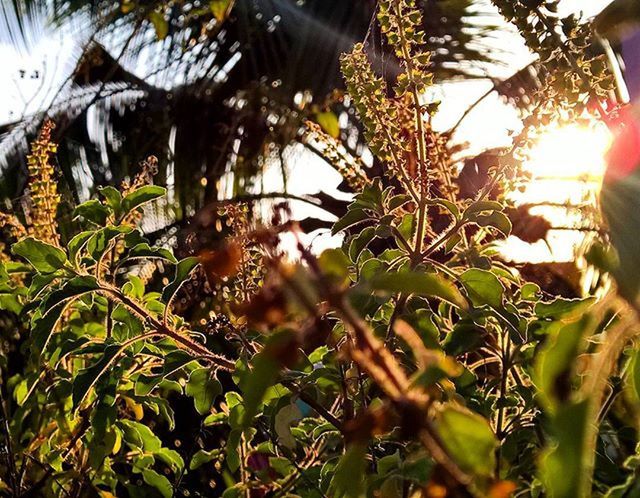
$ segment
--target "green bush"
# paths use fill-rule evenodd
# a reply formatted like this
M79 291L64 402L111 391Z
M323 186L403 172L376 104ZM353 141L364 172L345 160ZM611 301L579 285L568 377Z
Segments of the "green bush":
M341 61L350 94L365 127L370 148L385 166L385 178L358 178L359 192L333 231L346 234L342 247L314 255L298 243L298 263L282 252L277 235L294 228L284 207L276 207L272 224L262 227L249 222L246 210L231 206L221 215L233 228L233 235L218 247L178 261L170 250L150 244L138 227L143 207L164 195L164 189L151 184L154 163L151 158L131 184L100 189L96 198L75 207L76 233L61 244L55 217L59 199L49 160L55 151L47 124L34 146L30 161L32 221L23 225L11 215L2 219L15 241L0 268L0 306L4 311L2 371L3 457L0 461L0 490L10 496L288 496L475 497L540 496L635 496L639 356L632 346L636 319L614 296L569 300L545 294L499 258L494 241L507 237L512 229L496 186L504 191L520 178L512 158L527 146L529 128L517 139L513 151L491 170L491 179L473 199L461 198L456 187L456 171L443 135L432 130L430 116L438 111L438 102L428 101L430 55L421 51L420 15L409 0L380 0L379 26L396 53L401 71L392 90L372 69L361 43ZM502 7L522 30L554 2L505 2ZM556 109L578 109L575 93L554 93ZM189 291L205 278L214 295ZM570 64L554 75L556 83L576 69ZM600 80L577 94L593 98ZM546 100L534 119L550 118Z

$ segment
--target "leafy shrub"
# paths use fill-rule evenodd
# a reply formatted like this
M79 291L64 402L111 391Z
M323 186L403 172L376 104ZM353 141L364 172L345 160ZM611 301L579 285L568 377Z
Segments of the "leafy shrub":
M60 242L55 217L58 196L49 159L54 150L47 125L32 150L32 224L7 215L2 219L15 241L0 269L0 306L6 312L2 364L5 456L0 464L3 492L17 496L207 496L222 493L226 496L512 496L622 496L636 492L636 432L627 428L637 422L637 354L629 348L636 319L611 295L597 304L593 298L570 300L545 295L497 257L495 241L509 235L511 226L495 187L507 187L518 179L518 170L507 160L492 170L492 178L471 200L460 197L445 137L429 125L438 103L424 100L431 82L428 53L421 52L420 14L408 0L380 0L378 18L382 31L395 49L401 71L393 90L373 72L361 43L342 59L344 74L372 150L385 165L385 178L369 180L358 172L344 173L360 190L333 232L346 234L342 247L314 255L298 243L300 262L292 262L279 247L278 234L295 229L285 206L277 206L270 226L253 226L241 206L225 211L234 234L217 248L178 261L169 249L152 246L137 226L144 206L165 195L164 189L151 184L155 162L151 158L130 185L100 188L97 197L74 208L78 232ZM204 277L217 293L190 306L188 288ZM543 14L540 6L508 14L520 20ZM571 107L575 95L557 92L554 103ZM512 153L528 141L526 129Z

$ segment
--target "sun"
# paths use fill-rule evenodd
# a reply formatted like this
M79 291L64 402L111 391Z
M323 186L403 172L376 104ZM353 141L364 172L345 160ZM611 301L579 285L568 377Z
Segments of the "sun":
M528 154L529 158L523 165L524 170L531 174L531 179L522 192L516 192L512 195L514 202L540 205L551 204L581 205L587 202L592 202L600 187L606 168L605 156L613 138L605 125L595 123L591 126L571 125L557 126L549 128L542 133Z
M601 183L605 168L604 156L611 143L611 134L605 125L598 123L591 126L571 125L558 126L547 129L541 136L530 152L530 159L525 163L525 168L535 176L541 179L547 178L551 180L580 180L591 183Z
M612 136L605 124L595 123L589 126L575 124L551 127L542 132L528 154L529 158L522 166L532 177L522 191L516 191L510 196L516 205L528 204L530 214L544 216L554 228L550 231L546 241L530 245L511 237L504 248L505 255L514 260L531 262L554 261L572 261L575 257L575 250L584 240L585 232L571 228L582 226L587 210L595 208L598 194L606 168L605 156L612 142Z

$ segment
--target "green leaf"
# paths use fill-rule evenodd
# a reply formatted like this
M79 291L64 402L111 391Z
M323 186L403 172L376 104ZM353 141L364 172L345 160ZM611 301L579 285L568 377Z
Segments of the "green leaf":
M473 304L477 306L488 305L493 308L501 308L504 291L504 287L498 278L492 273L486 270L472 268L464 272L459 278L466 290Z
M349 245L349 256L352 262L357 262L358 258L362 252L371 242L375 237L375 227L366 227L356 236L352 239Z
M52 273L64 267L67 261L67 257L63 250L59 248L46 243L31 237L27 237L12 245L12 253L27 260L37 272L43 274Z
M576 319L584 315L596 300L594 297L583 299L570 299L559 298L549 302L540 302L536 304L534 311L538 318L546 319L550 319L554 318L559 319L561 318L568 321Z
M365 495L365 483L364 478L366 471L366 446L361 444L354 444L347 448L346 452L340 459L334 470L334 474L330 483L330 491L329 495L335 498L360 498Z
M325 132L330 136L337 139L340 135L340 127L339 123L338 118L335 113L331 111L323 112L316 113L316 121Z
M589 399L574 403L566 403L560 406L550 422L550 426L553 440L540 462L540 473L548 496L555 498L573 498L587 496L587 491L584 485L587 462L585 453L587 446L586 438L590 411L589 406Z
M169 480L164 476L150 469L146 469L142 471L142 475L145 483L153 487L159 491L163 498L172 498L173 494L173 488Z
M199 261L198 257L189 257L180 261L176 266L175 276L173 281L165 288L162 294L162 298L163 302L168 303L172 300L175 294L181 286L188 278L192 270L198 265Z
M333 236L338 233L351 227L368 220L370 217L364 209L358 208L350 208L346 214L336 222L333 226L331 231Z
M99 194L103 196L108 205L113 211L118 218L121 210L122 196L119 190L111 186L107 186L105 187L100 187L98 190Z
M194 470L207 463L218 458L220 454L220 450L216 449L209 451L203 450L201 449L196 452L192 458L189 465L189 470Z
M561 405L570 396L572 389L571 384L574 361L582 349L583 341L589 327L589 316L573 323L567 324L556 322L549 328L547 339L543 348L537 355L534 367L534 381L537 387L540 399L549 411L553 411L556 407Z
M212 371L208 368L199 368L191 372L191 373L185 389L185 393L194 398L194 405L197 411L201 415L208 414L215 399L222 391L222 387L219 381L212 376Z
M84 400L103 374L107 371L115 359L120 350L119 345L108 345L100 359L91 366L80 371L78 375L74 378L72 394L73 406L76 408L81 405Z
M413 239L415 233L416 227L415 214L411 213L406 213L402 218L400 222L397 226L398 232L408 241Z
M100 226L105 224L111 212L109 208L97 200L93 199L83 203L76 207L73 213L73 218L81 217L86 220Z
M540 286L537 284L528 282L523 285L520 290L520 296L523 301L535 302L538 301L539 296L541 292Z
M124 215L125 215L147 203L164 196L166 193L166 189L162 187L153 185L146 185L126 195L122 201L122 210Z
M184 460L177 451L167 448L161 448L154 454L158 459L162 461L168 466L169 466L174 474L178 474L180 472L184 469Z
M269 457L268 460L270 468L272 469L281 476L285 477L296 471L295 467L288 458L282 457Z
M341 249L333 248L335 249L328 249L322 252L318 259L318 264L325 275L337 283L342 284L348 283L350 260Z
M439 414L437 421L437 430L444 445L454 459L462 469L475 474L487 477L491 476L495 470L495 449L497 445L497 441L487 421L479 415L453 404L447 404Z
M23 307L18 298L17 294L14 292L0 292L0 309L8 311L18 315L22 312Z
M74 297L99 289L99 285L96 279L91 276L79 276L71 279L64 283L62 287L50 293L45 300L42 309L43 314L45 314L53 307Z
M127 258L152 258L163 259L172 263L175 264L178 262L172 252L167 249L161 248L150 247L148 243L140 243L131 249L127 255Z
M147 426L139 422L131 420L120 420L118 424L122 431L125 441L134 448L140 449L145 452L154 454L161 451L162 443L158 436Z
M461 242L462 238L461 234L459 233L455 233L457 234L452 235L446 242L444 247L445 253L449 253L453 251L457 245Z
M370 286L375 290L381 290L395 293L416 294L431 297L437 297L454 305L462 309L468 309L468 303L453 283L442 275L433 273L423 273L406 271L395 273L384 273L378 274L372 277L369 282Z
M122 292L127 296L141 301L144 299L145 289L144 281L136 275L130 274L126 277L128 277L128 281L122 287Z
M508 217L503 212L495 211L486 215L478 215L473 218L473 222L482 227L492 227L497 229L505 236L509 236L512 230L512 224Z

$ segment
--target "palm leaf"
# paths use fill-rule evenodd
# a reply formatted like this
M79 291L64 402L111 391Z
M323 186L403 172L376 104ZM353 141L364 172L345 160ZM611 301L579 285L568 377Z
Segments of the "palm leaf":
M184 12L181 4L168 8L163 1L146 2L144 9L128 11L117 4L92 1L51 0L15 0L3 15L15 40L24 33L25 26L42 14L63 28L73 21L85 28L85 39L102 41L104 46L92 42L86 47L75 71L51 108L6 127L0 141L0 162L5 178L22 178L7 167L25 152L26 144L46 114L59 121L60 163L72 192L82 199L98 184L116 183L131 174L132 166L152 152L160 158L159 182L170 184L176 205L175 218L180 219L222 195L218 190L218 179L227 171L234 170L234 194L248 194L259 188L255 181L266 160L277 161L289 144L296 141L304 119L314 118L316 111L326 109L347 116L349 123L342 137L356 155L363 151L358 125L352 110L330 97L333 90L343 86L337 58L358 40L368 38L373 61L390 77L394 76L392 58L377 32L370 30L374 1L312 0L299 4L288 0L236 1L230 16L220 22L208 9ZM435 53L434 70L438 79L479 76L479 66L495 63L489 50L474 42L492 28L481 2L469 0L423 0L425 28L430 35L429 48ZM157 16L159 12L166 23L166 37L158 42ZM302 94L313 95L313 105L296 105ZM23 186L15 184L16 191L4 190L8 196L16 196ZM22 24L8 22L11 12Z

